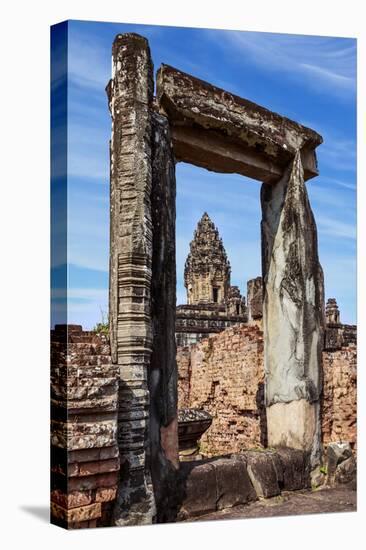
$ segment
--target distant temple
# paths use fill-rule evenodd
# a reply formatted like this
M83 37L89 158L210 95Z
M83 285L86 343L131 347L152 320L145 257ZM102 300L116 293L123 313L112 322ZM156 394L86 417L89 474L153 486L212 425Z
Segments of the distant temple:
M248 282L248 306L247 308L245 297L241 295L239 288L230 284L231 267L221 238L217 229L206 212L205 212L200 220L194 233L194 237L190 244L190 250L185 264L184 281L187 293L187 305L177 305L176 338L178 346L186 346L197 342L203 338L222 331L231 326L242 323L246 323L262 317L262 283L260 277Z

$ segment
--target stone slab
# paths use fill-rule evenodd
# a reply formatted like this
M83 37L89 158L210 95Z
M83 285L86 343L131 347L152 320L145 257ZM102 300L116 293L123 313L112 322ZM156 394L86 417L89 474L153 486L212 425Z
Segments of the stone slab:
M263 452L248 451L243 454L245 458L247 466L247 471L252 484L256 493L259 498L269 498L280 494L280 489L274 465L272 460L270 454Z
M314 131L243 98L205 82L167 65L162 65L157 74L157 99L161 113L168 115L172 133L175 157L179 160L220 172L236 172L263 182L277 181L297 149L303 149L302 157L305 168L305 180L318 174L314 149L322 142L321 136Z
M216 482L216 475L214 466L209 463L181 463L181 474L183 479L184 491L184 499L178 515L180 519L191 517L216 510L217 495Z
M245 461L237 457L229 459L219 459L212 462L216 472L217 494L216 506L218 510L235 506L241 504L245 504L251 501L256 500L257 496L249 477L247 470Z
M308 458L307 453L301 450L286 448L278 448L274 454L273 459L279 458L280 463L282 470L282 479L280 483L281 489L285 491L294 491L304 489L310 487L310 478L308 464Z

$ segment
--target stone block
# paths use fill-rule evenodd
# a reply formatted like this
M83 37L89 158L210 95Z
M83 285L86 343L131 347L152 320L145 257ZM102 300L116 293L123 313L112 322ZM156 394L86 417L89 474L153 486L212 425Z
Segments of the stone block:
M113 501L116 497L117 489L115 488L105 488L101 487L97 489L95 493L95 501L98 502L108 502Z
M190 463L181 463L181 474L183 478L184 492L185 497L178 515L178 519L184 519L211 512L216 510L217 493L216 474L214 466L209 463Z
M347 459L352 456L352 450L350 444L347 442L344 443L340 442L330 443L327 447L327 474L330 479L335 473L338 465Z
M117 458L119 454L118 448L117 444L109 447L95 448L83 449L79 450L71 451L67 455L69 463L78 462L76 463L85 462L90 462L100 460L107 460L113 458Z
M351 486L356 490L357 478L357 470L356 461L353 455L352 455L338 465L334 477L334 483L337 484L342 484L340 485L346 484Z
M62 507L51 501L51 513L52 517L69 522L89 521L101 517L101 503L96 503L76 508L68 509Z
M112 445L116 442L116 432L117 428L115 420L101 422L74 422L64 423L56 421L52 421L52 444L59 447L67 448L70 450L76 450L86 448L99 447L108 447Z
M118 472L109 472L104 474L73 478L69 478L68 483L68 490L71 491L77 490L78 491L86 491L91 489L95 489L101 487L115 487L118 482Z
M280 494L280 489L273 461L269 453L258 451L248 451L243 453L246 461L248 474L256 493L259 498L269 498Z
M308 454L302 450L286 448L278 448L274 456L279 457L282 468L282 483L280 480L280 487L286 491L292 491L299 490L310 487L310 471L308 461Z
M107 472L118 471L119 469L119 459L117 458L106 460L101 460L90 462L85 462L78 464L78 476L88 476Z
M227 459L219 459L215 460L211 463L215 468L217 484L217 509L219 510L232 507L239 504L245 504L251 501L256 500L257 496L249 477L247 470L245 461L237 457Z
M54 489L56 490L51 491L51 501L60 506L67 509L79 507L88 505L92 503L92 491L70 491L68 494L58 489Z
M306 179L317 175L316 157L313 149L322 142L322 137L315 132L249 101L229 93L210 84L166 65L162 65L157 74L157 101L161 111L168 115L171 128L175 155L178 161L182 161L220 172L234 172L266 182L276 182L298 149L303 148Z

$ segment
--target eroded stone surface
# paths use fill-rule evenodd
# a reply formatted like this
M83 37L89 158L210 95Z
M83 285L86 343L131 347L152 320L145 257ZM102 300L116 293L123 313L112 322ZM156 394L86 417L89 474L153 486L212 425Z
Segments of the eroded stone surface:
M152 270L151 292L152 296L151 312L153 335L153 349L148 374L150 397L150 445L151 469L157 512L156 520L159 522L174 521L176 516L179 493L177 469L178 465L177 381L176 347L175 338L176 278L175 239L176 198L175 165L168 122L166 118L156 113L152 113L152 181L151 204L153 235Z
M104 525L108 524L110 519L108 506L115 498L120 466L117 439L118 366L112 364L108 337L94 332L82 331L82 326L58 326L51 334L51 430L51 521L71 529Z
M166 65L162 65L157 74L157 98L161 111L168 115L172 130L175 155L177 159L219 172L236 172L263 182L274 182L280 178L284 169L294 156L297 150L302 149L302 157L305 168L305 178L313 177L318 174L314 149L322 142L321 136L314 131L251 102Z
M324 305L323 275L318 256L316 227L305 187L301 155L297 152L282 178L273 186L263 185L261 194L262 212L262 255L264 292L263 319L265 350L266 399L269 445L282 445L311 451L311 461L314 466L320 462L320 437L319 399L321 391L321 353L323 345ZM299 402L291 405L301 412L298 423L288 419L287 409L290 403L295 401ZM291 422L291 433L285 426ZM284 428L280 431L282 420Z
M282 470L282 476L278 471L277 475L281 489L284 491L296 491L310 486L310 481L308 457L306 452L299 450L287 448L278 448L273 456L279 459ZM276 461L275 463L275 469L276 467Z
M247 296L248 318L249 323L256 320L262 319L263 313L263 288L262 277L258 277L247 282Z
M248 451L244 453L248 474L252 484L258 497L263 498L273 497L280 494L280 487L275 466L269 453L263 452L255 452Z
M337 485L342 485L346 484L351 486L356 490L357 480L357 467L355 457L352 455L338 465L334 477L334 483Z
M152 131L151 110L153 98L153 68L148 44L146 38L133 34L125 34L116 36L112 49L112 78L107 88L112 124L111 146L110 237L110 296L109 319L113 362L119 365L119 396L118 441L122 466L124 474L121 478L113 515L115 525L151 523L156 513L150 472L146 465L146 453L149 449L149 394L147 374L152 348L151 296L152 242L151 200L152 176Z
M184 489L183 491L184 499L177 518L181 520L186 518L196 516L207 512L216 510L217 493L216 484L216 475L214 466L209 463L183 463L181 466L181 473Z
M241 504L245 504L251 501L256 500L257 496L248 473L246 461L240 457L234 457L230 459L225 458L216 460L212 463L216 472L217 491L216 506L217 510L223 509Z

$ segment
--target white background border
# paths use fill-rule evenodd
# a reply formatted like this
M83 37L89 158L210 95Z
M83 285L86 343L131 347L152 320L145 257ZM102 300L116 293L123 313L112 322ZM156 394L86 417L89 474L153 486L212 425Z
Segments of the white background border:
M365 174L366 35L362 1L290 0L238 2L232 1L186 0L182 2L164 2L159 0L117 1L101 0L49 2L31 1L2 3L1 88L3 113L1 121L2 154L1 215L1 307L1 361L1 472L0 495L2 548L73 549L114 548L119 545L152 548L188 549L240 548L252 545L260 549L266 546L283 549L360 547L363 536L362 516L365 512L365 454L364 450L365 398L365 306L366 284L365 255ZM359 342L358 376L359 394L359 513L244 520L131 528L67 532L48 524L47 511L49 496L49 352L48 348L49 326L49 25L67 19L76 19L229 29L356 37L358 41L358 312Z

